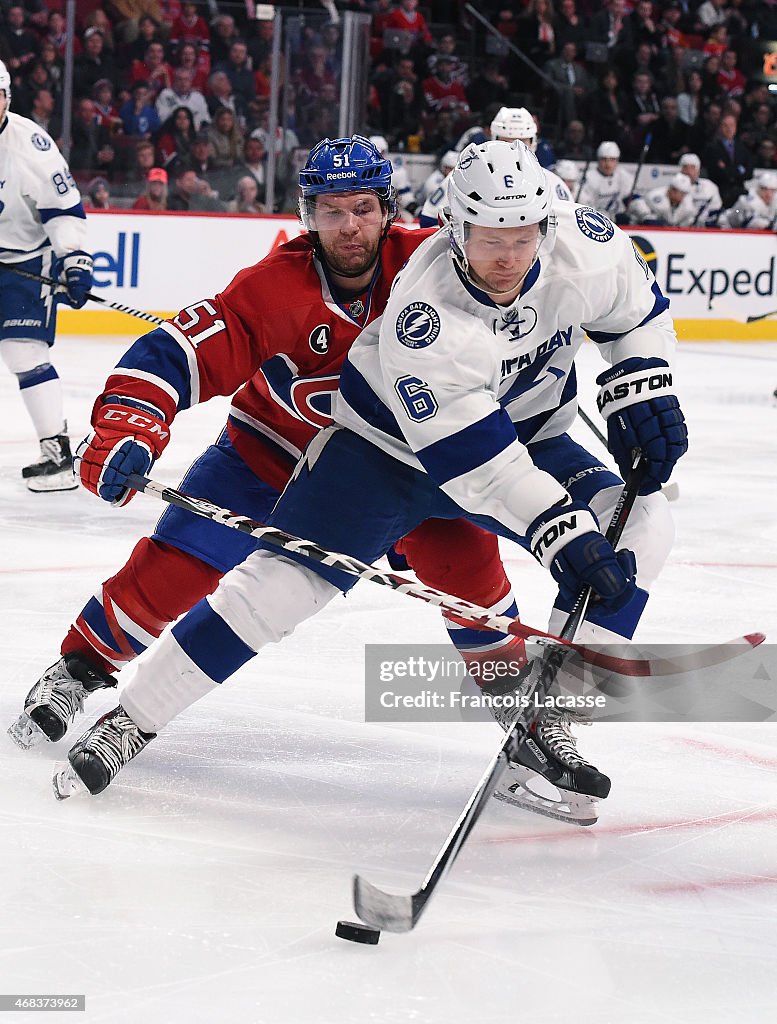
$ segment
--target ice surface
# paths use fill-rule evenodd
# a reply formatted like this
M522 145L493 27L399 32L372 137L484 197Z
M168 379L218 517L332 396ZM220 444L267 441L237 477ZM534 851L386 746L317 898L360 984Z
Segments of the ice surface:
M357 946L334 938L336 920L353 916L349 890L355 869L379 885L410 893L417 887L499 740L495 726L363 724L363 643L444 639L436 611L365 583L172 724L101 798L55 802L49 786L53 763L64 758L69 742L23 754L0 733L0 993L87 993L87 1013L46 1017L109 1023L368 1024L523 1021L643 1024L772 1021L777 997L777 728L773 725L601 725L582 733L583 750L615 780L598 825L585 831L492 803L415 933L383 936L378 947ZM777 627L777 402L776 344L684 344L677 363L693 447L678 472L677 543L642 622L643 639L715 641L760 628L773 638ZM23 488L18 469L37 455L12 376L0 376L1 725L16 717L28 687L57 656L61 637L88 596L118 568L161 508L143 495L117 512L87 494L32 495ZM62 339L55 348L74 440L86 433L91 402L127 340ZM173 483L224 421L225 400L182 416L155 477ZM544 574L517 547L503 549L526 622L543 626L553 590ZM591 415L598 357L590 346L581 353L581 388ZM88 704L88 722L116 701L98 696ZM582 424L576 436L597 452L598 444ZM2 1021L31 1019L11 1012Z

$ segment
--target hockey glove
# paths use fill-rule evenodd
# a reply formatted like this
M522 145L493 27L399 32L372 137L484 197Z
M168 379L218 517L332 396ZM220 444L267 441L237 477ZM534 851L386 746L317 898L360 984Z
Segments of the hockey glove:
M81 308L87 300L87 293L91 290L93 282L93 257L84 251L77 250L57 259L55 270L55 276L64 285L66 290L63 299L70 306L77 309Z
M601 533L595 515L585 503L569 499L566 503L553 506L534 520L527 531L532 553L544 567L548 568L560 589L562 599L571 605L584 586L591 586L605 614L613 614L629 603L636 591L636 562L633 552L626 549L616 552Z
M657 490L669 479L677 461L688 450L688 436L685 420L672 387L672 374L666 361L661 359L632 357L617 364L597 377L597 383L601 385L597 398L598 408L607 423L608 447L623 477L628 473L633 461L633 449L637 448L642 452L646 473L640 493L647 494Z
M78 445L74 460L74 469L83 486L104 500L118 507L126 505L136 493L127 486L127 476L131 473L145 475L163 451L170 438L169 428L156 412L142 403L119 398L109 397L103 405L93 413L93 431Z

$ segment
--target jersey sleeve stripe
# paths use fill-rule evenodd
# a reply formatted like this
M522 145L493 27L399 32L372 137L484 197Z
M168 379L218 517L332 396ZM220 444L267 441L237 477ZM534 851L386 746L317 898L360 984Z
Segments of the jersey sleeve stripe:
M180 395L170 383L156 375L142 370L119 367L113 371L108 380L106 386L109 390L112 382L116 383L116 378L127 378L139 380L149 383L157 388L170 398L171 398L177 409L180 401Z
M64 216L72 216L81 219L86 219L85 211L81 202L67 209L51 208L39 208L38 212L42 223L45 224L54 218Z
M616 333L598 332L586 330L588 337L596 343L608 343L616 341L621 338L631 330L634 330L645 325L665 311L669 309L669 300L663 295L657 282L654 282L651 289L654 296L654 304L649 313L645 316L641 322L628 330Z
M496 409L484 418L419 450L416 455L431 478L441 485L481 468L517 440L516 429L503 409Z
M189 401L190 407L200 403L200 386L199 369L195 349L187 337L173 323L166 322L159 327L177 342L185 356L188 364L189 374Z
M169 334L161 329L157 328L137 341L122 357L114 372L142 379L155 378L154 382L160 379L166 383L165 394L176 394L178 411L187 408L194 404L191 400L191 367L182 346L172 344ZM144 374L144 378L139 378L140 373Z

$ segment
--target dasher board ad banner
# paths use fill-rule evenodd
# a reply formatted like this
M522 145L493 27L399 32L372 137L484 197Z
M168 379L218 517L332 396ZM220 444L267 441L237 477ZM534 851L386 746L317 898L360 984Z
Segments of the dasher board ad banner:
M277 246L296 237L303 229L294 217L197 214L142 214L130 211L88 211L87 246L95 260L93 293L109 301L166 317L225 288L238 271L261 260ZM777 236L773 233L637 227L625 228L668 299L681 340L777 340L777 319L767 318L748 323L748 317L759 317L777 311ZM87 303L83 310L73 311L60 306L60 330L69 333L141 334L140 320L94 303Z

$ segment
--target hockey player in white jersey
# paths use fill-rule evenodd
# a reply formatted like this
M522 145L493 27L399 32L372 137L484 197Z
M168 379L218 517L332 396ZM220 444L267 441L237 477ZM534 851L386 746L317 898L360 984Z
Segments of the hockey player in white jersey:
M438 226L440 214L447 201L447 178L455 166L459 155L456 151L450 150L441 158L440 167L427 178L421 193L423 205L419 213L419 223L422 228ZM434 184L432 188L426 189L430 184Z
M571 196L574 202L577 194L580 183L580 170L577 164L571 160L564 159L557 161L553 172L562 180Z
M578 638L586 643L631 638L674 537L668 505L660 489L687 448L687 433L668 366L677 342L666 298L627 236L601 214L566 202L554 206L543 170L524 144L492 142L464 150L450 179L448 225L421 244L397 278L384 315L359 336L344 365L335 404L335 424L315 437L269 519L272 524L331 549L373 562L414 525L430 517L465 516L530 550L559 586L549 625L557 630L581 586L590 585L597 596ZM355 581L344 572L265 545L224 577L216 593L196 605L137 662L119 706L97 722L70 749L67 765L55 774L55 790L62 798L82 787L96 795L175 716L219 685L266 644L280 640ZM642 452L647 472L617 554L600 531L621 492L622 480L566 434L576 415L575 354L588 334L608 365L599 377L599 406L606 420L609 448L624 475L630 468L635 447ZM608 794L610 781L578 752L569 714L552 707L542 713L518 756L523 767L540 773L561 791L594 799Z
M690 194L695 206L696 212L693 227L709 227L716 226L722 209L722 202L718 186L708 178L701 177L701 162L699 156L693 153L687 153L682 156L679 163L679 171L686 175L691 183L691 190Z
M66 163L48 134L33 121L11 112L11 80L7 68L0 61L0 357L19 382L22 397L40 441L40 460L21 469L28 488L36 492L70 490L77 486L72 469L72 458L64 415L60 379L49 358L56 327L56 304L61 298L76 309L83 305L92 284L92 257L84 251L86 226L80 195ZM7 269L8 264L35 275L59 279L62 289L52 289L49 285Z
M724 228L773 231L777 230L777 173L768 171L758 175L748 192L737 199L731 208L723 212L719 219L719 225Z
M678 171L666 184L650 191L644 197L638 196L628 205L628 215L630 223L680 227L690 227L696 222L696 208L691 195L691 181L686 175Z
M532 114L525 108L514 108L502 107L497 113L490 126L491 140L513 142L518 140L524 143L532 153L536 155L538 133L537 124ZM570 201L574 198L566 184L558 174L546 168L545 173L548 184L554 194L554 199Z
M597 166L588 168L578 201L580 204L594 208L614 220L622 217L625 212L627 202L630 198L633 184L630 175L619 165L620 149L616 142L604 141L599 146L596 153Z
M393 170L392 175L392 184L396 194L398 206L404 220L412 220L418 208L416 197L409 178L407 170L404 166L400 157L392 156L391 161ZM370 137L369 141L375 146L384 158L389 158L389 145L387 140L384 136L376 135Z

